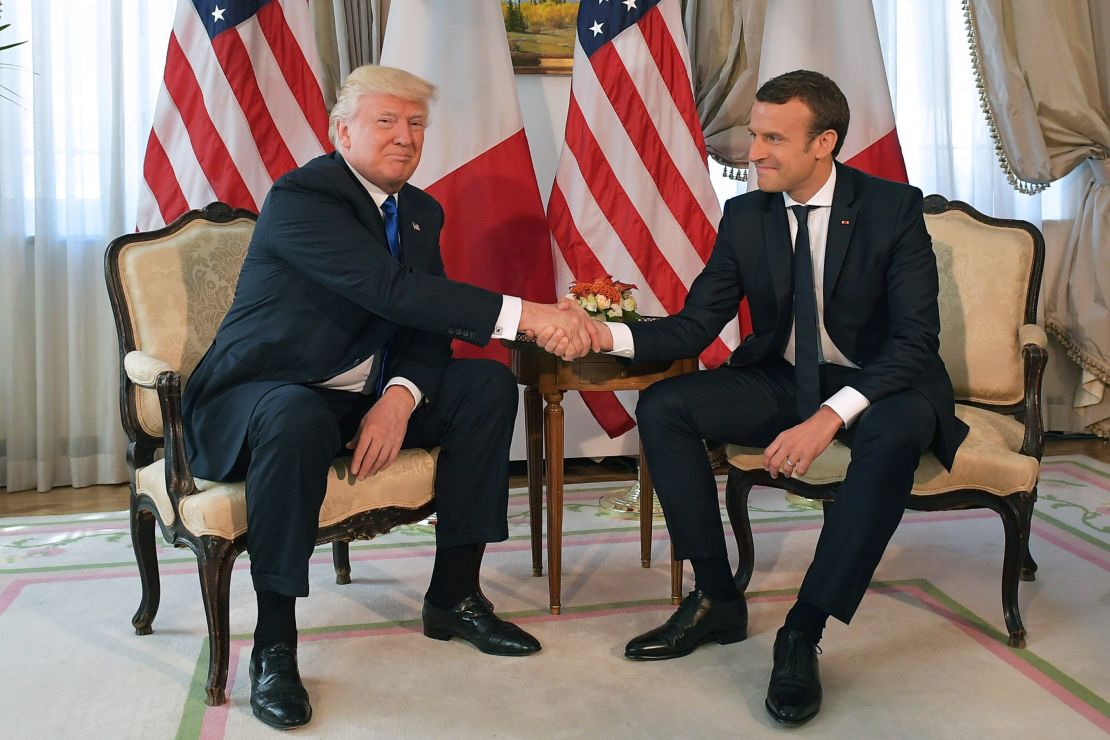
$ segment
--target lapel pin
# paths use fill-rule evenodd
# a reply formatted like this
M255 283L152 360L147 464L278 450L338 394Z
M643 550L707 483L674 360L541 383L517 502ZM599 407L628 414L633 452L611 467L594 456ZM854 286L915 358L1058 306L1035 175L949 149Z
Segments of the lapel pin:
M412 226L413 230L418 232L421 230L420 225L415 222L412 222Z
M849 225L849 221L847 220L842 220L841 223L843 225Z

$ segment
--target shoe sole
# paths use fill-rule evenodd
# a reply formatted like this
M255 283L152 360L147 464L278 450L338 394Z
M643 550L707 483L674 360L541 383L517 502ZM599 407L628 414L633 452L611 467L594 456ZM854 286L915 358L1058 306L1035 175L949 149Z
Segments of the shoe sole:
M425 626L423 629L423 634L432 639L443 641L450 641L453 637L457 637L485 654L493 655L503 657L521 657L538 653L539 650L525 652L513 651L513 652L482 648L463 636L446 630L442 630Z
M272 728L283 731L298 729L298 728L306 726L311 720L313 715L310 707L309 714L304 723L293 725L283 725L266 720L252 705L252 714L262 723Z
M747 637L746 626L740 629L709 635L686 650L674 653L641 655L625 653L626 659L641 661L652 661L673 659L688 656L700 646L713 642L723 645L744 641Z
M788 727L797 727L806 724L818 714L820 707L811 714L803 718L795 720L786 719L780 716L773 710L769 701L765 699L765 707L770 715L778 724Z

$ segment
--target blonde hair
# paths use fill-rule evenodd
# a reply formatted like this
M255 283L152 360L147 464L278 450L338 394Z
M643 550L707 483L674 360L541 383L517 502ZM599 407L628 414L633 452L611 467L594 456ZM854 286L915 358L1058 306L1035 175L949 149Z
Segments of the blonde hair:
M406 100L421 103L427 108L436 95L436 87L422 78L400 69L376 65L364 65L355 69L348 75L340 89L337 100L329 116L329 137L333 144L338 147L336 121L345 121L354 115L361 97L368 94L379 94L390 95Z

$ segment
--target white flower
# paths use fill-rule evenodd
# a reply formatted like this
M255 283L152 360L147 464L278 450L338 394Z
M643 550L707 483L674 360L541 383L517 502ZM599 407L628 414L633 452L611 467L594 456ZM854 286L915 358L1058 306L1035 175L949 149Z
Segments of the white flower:
M607 296L603 295L596 295L596 304L598 309L603 310L609 308L611 301Z
M598 304L596 299L597 297L591 294L586 300L584 308L587 312L593 313L598 310Z
M618 318L622 316L622 310L619 304L612 304L609 311L607 315L614 318Z
M635 311L637 307L637 303L633 297L627 297L621 302L621 306L624 311Z

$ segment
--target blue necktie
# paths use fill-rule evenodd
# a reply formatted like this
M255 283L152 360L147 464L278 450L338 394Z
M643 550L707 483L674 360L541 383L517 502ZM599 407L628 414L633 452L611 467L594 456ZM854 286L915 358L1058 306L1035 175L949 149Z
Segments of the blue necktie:
M381 208L383 215L385 230L390 251L394 259L400 259L399 233L397 201L394 195L389 195L382 204ZM376 394L379 399L384 391L386 380L386 364L388 357L390 341L386 341L380 351L380 356L378 364L378 376L376 386Z
M808 214L815 206L799 206L791 206L797 221L797 229L793 255L795 339L795 360L796 402L798 413L803 420L809 418L820 406L819 349L818 319L808 225Z

